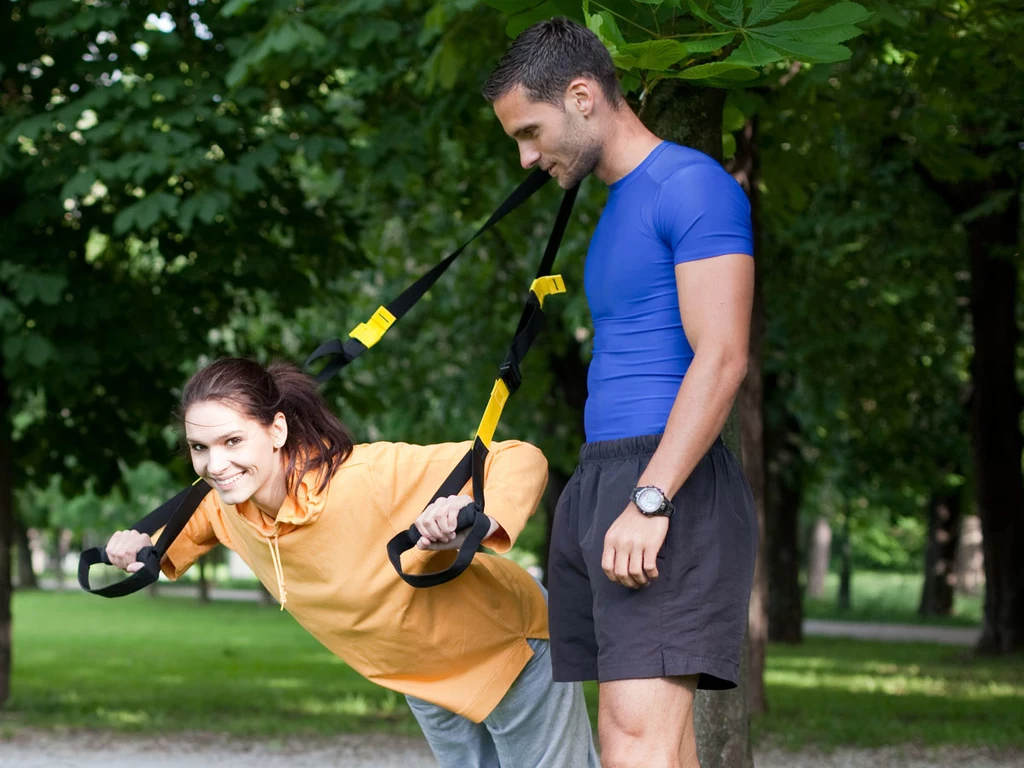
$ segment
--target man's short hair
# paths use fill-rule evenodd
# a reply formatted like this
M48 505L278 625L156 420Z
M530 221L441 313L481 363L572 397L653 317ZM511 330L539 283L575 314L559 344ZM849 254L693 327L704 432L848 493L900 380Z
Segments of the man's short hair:
M624 100L610 54L597 36L588 29L566 18L557 18L535 24L524 31L515 39L487 80L482 90L484 98L492 103L521 85L532 100L561 105L567 88L574 78L587 77L596 81L610 104L617 109Z

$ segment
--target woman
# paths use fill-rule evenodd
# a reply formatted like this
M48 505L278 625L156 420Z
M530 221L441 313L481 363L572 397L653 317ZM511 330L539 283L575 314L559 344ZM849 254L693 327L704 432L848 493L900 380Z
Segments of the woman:
M431 500L430 496L469 447L466 443L423 446L384 442L358 445L317 394L313 380L293 367L226 357L197 372L183 390L180 413L195 472L217 491L208 495L161 562L164 574L174 580L219 542L234 550L307 631L364 677L404 694L442 767L560 768L598 765L580 684L553 683L549 659L546 596L539 584L512 560L481 553L456 580L428 589L415 589L402 582L387 559L386 541L415 523L422 536L403 564L407 572L429 572L446 567L463 536L453 533L458 510L471 500L467 495ZM485 466L485 491L491 528L484 545L500 553L508 550L538 504L546 482L546 462L539 450L523 442L494 443ZM152 541L134 530L114 533L106 547L110 562L130 572L138 571L137 552Z

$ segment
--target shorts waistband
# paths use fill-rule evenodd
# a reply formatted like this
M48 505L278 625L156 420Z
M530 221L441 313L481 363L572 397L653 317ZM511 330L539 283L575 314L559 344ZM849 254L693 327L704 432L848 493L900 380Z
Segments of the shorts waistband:
M609 440L598 441L585 443L580 450L580 464L590 463L609 460L651 456L656 450L661 440L663 435L660 433ZM718 435L709 450L725 447L722 438Z

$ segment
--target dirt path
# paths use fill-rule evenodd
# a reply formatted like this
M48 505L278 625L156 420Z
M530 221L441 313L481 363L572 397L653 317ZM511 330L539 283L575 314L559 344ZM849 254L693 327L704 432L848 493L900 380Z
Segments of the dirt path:
M349 768L438 768L422 739L367 734L344 735L332 740L302 741L293 740L243 741L207 734L192 734L173 739L121 735L69 734L19 730L13 738L0 741L0 768L327 768L334 765ZM794 753L766 750L757 755L755 768L1021 768L1024 764L1024 753L960 749L922 750L911 748L888 748L875 750L844 749L826 755L813 751Z

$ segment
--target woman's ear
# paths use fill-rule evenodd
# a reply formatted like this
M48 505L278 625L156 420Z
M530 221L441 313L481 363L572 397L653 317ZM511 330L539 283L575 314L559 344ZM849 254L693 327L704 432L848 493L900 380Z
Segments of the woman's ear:
M272 424L269 430L270 436L275 450L280 450L286 444L288 435L288 427L286 418L283 413L279 412L275 416Z

